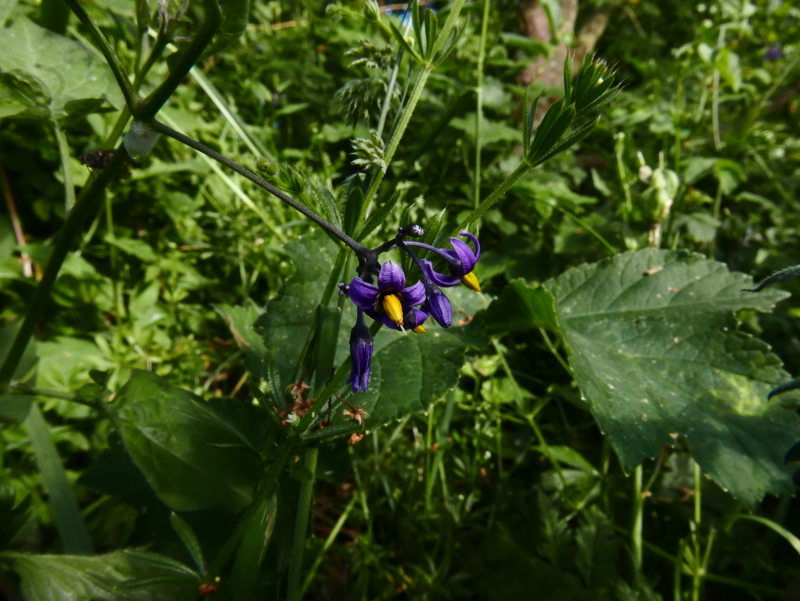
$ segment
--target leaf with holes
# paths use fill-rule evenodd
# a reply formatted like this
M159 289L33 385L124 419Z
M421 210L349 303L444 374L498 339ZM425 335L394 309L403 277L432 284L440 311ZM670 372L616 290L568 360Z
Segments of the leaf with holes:
M556 312L577 381L599 425L615 449L626 472L661 451L662 445L672 445L679 436L685 436L695 459L713 480L751 508L767 493L793 492L789 473L783 466L783 456L800 435L800 421L794 412L797 396L788 395L783 403L766 401L769 390L788 379L779 359L765 343L739 330L733 312L746 308L767 311L788 294L770 290L755 296L740 291L753 285L750 276L729 272L725 265L692 253L651 249L619 255L598 263L578 266L545 284L555 297Z

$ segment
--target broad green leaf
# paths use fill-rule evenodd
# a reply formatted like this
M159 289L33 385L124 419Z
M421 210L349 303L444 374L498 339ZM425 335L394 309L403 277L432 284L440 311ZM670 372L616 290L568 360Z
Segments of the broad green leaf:
M161 500L174 509L186 511L215 506L238 506L248 503L259 468L258 457L249 449L259 446L262 421L255 407L230 399L213 399L207 402L188 391L169 385L165 380L149 372L134 371L129 382L125 385L110 408L129 453Z
M13 560L14 569L21 576L21 588L24 599L38 601L187 601L195 598L199 579L194 572L174 560L151 553L127 551L117 551L106 555L90 556L58 555L28 555L17 553L9 553L4 556ZM157 578L159 583L142 588L121 587L127 583L139 580L152 581Z
M540 285L529 286L522 280L515 280L505 288L499 297L490 305L485 317L488 333L495 334L517 331L524 331L535 328L543 327L553 331L557 328L553 298L549 291Z
M0 422L21 424L27 417L35 396L10 393L0 394Z
M218 305L214 307L219 315L221 315L232 334L237 346L244 352L246 369L251 372L257 374L267 374L268 363L263 363L268 353L261 336L253 328L260 311L251 306L245 307L235 307L227 305Z
M800 422L792 407L765 400L771 388L789 378L766 344L738 330L732 312L745 308L768 311L787 294L770 290L757 295L740 292L753 284L749 275L730 273L724 265L690 253L651 249L619 255L604 261L574 268L545 284L555 297L555 308L577 381L600 426L615 449L626 472L685 435L695 459L713 480L751 508L767 493L779 494L793 490L788 470L783 467L783 455L800 436Z
M265 314L261 315L256 322L256 331L261 333L270 357L274 360L284 383L289 383L296 363L311 326L313 315L321 299L338 251L334 243L320 232L301 241L286 245L287 254L292 257L297 270L284 287L276 298L268 303ZM266 378L266 371L255 374ZM345 279L349 279L355 274L346 274ZM265 360L264 366L269 366L269 360Z
M9 98L23 99L27 107L17 116L25 117L62 119L68 116L76 116L99 109L104 99L114 106L122 105L121 94L111 72L102 59L94 55L78 42L41 28L26 18L20 17L0 34L0 71L6 72L13 71L16 83L12 84L7 77L0 84L0 115L9 111ZM84 101L97 101L87 105Z

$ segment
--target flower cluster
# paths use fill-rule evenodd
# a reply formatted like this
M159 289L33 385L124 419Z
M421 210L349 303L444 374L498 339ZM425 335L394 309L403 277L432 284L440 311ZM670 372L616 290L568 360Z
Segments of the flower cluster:
M415 333L425 334L424 322L431 316L441 327L448 328L452 323L452 305L440 287L451 287L462 283L474 292L480 292L479 282L473 272L481 253L480 243L474 235L461 231L460 235L473 243L474 249L467 243L457 238L450 238L451 249L441 249L424 243L404 240L406 236L420 237L425 233L419 225L413 224L399 229L397 237L379 248L379 253L396 247L407 253L418 267L422 279L407 287L406 275L400 264L392 260L384 262L377 273L377 283L373 285L373 274L367 273L354 277L350 284L340 283L340 295L348 295L358 309L356 323L351 332L350 341L352 361L350 380L353 392L368 390L372 352L374 344L372 334L364 319L364 315L393 329L409 330ZM411 247L419 247L431 251L443 259L447 266L447 273L441 273L435 270L434 263L427 259L419 259Z

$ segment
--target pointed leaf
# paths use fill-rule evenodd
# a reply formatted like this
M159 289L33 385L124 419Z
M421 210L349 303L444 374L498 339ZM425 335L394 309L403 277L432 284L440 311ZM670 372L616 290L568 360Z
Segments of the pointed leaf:
M392 34L401 46L413 59L419 63L425 62L420 56L411 46L405 38L403 34L390 19L389 24Z
M544 284L554 295L557 315L577 381L600 427L617 453L626 473L683 435L687 439L693 456L706 474L750 508L768 492L778 494L794 490L789 473L782 463L785 452L800 436L800 421L795 413L796 396L783 405L765 400L770 388L788 379L779 361L766 344L738 330L732 312L745 308L768 311L787 294L774 290L751 296L739 291L752 280L747 275L728 272L726 265L684 252L649 249L620 255L604 261L575 268Z
M175 532L176 532L198 568L200 574L204 576L206 571L200 544L194 532L189 524L177 514L173 512L170 515L170 522Z

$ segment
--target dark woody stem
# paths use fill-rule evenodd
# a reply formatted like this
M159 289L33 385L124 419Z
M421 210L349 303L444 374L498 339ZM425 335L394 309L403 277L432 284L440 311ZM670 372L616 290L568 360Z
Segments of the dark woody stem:
M409 241L404 243L410 246L414 246L426 249L433 252L449 261L450 261L450 257L449 257L440 249L430 245L423 243Z
M149 124L154 130L164 134L212 158L240 174L258 186L272 194L313 221L328 233L341 240L363 259L370 270L377 261L377 253L365 247L315 213L310 209L246 168L197 141L176 131L152 118Z

